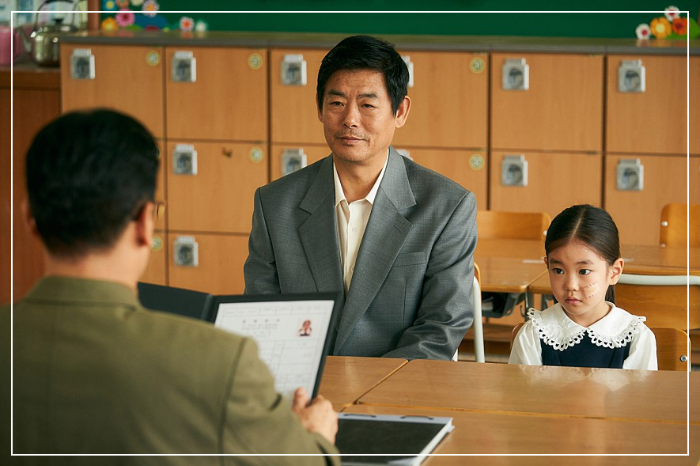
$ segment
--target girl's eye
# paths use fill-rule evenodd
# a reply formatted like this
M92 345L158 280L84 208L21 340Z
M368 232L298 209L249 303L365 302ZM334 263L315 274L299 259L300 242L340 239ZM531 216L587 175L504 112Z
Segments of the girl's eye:
M552 271L552 273L557 274L562 274L565 272L560 268L553 268Z
M583 269L579 271L580 276L581 275L587 275L591 273L591 270L587 269Z

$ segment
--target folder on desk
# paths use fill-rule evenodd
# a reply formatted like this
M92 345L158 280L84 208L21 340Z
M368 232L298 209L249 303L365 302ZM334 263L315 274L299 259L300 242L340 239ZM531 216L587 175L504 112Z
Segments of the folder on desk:
M450 417L435 417L357 414L351 413L339 413L339 427L336 439L336 445L342 456L342 466L368 465L414 466L420 464L426 457L454 427Z

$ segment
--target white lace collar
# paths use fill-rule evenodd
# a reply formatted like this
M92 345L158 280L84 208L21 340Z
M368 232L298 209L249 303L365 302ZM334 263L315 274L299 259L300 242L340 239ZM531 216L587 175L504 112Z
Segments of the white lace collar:
M613 308L604 318L588 327L584 327L571 320L566 314L559 303L543 311L532 309L528 310L528 316L538 333L540 339L557 350L563 351L579 343L587 332L595 346L611 348L621 348L628 344L635 334L639 333L641 327L646 318L641 316L635 316L609 303Z

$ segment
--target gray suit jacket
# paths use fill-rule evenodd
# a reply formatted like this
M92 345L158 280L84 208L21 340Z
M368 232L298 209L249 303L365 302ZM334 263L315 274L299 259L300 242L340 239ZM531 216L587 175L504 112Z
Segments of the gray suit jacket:
M388 164L376 197L358 254L352 281L342 306L342 312L333 324L334 340L332 354L341 355L439 359L451 359L473 319L472 299L473 255L477 240L475 196L456 183L405 158L390 147ZM245 264L246 294L344 291L343 278L337 233L332 155L320 161L256 190L248 259Z

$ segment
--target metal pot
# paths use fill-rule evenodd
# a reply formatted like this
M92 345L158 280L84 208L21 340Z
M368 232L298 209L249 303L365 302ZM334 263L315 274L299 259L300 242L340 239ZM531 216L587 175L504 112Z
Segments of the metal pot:
M23 28L18 28L24 44L24 48L30 53L33 60L40 66L58 66L60 63L60 52L59 41L62 36L79 31L79 28L73 24L63 24L64 18L55 18L53 24L44 25L37 28L39 13L43 7L48 4L60 1L65 2L65 0L47 0L38 9L34 26L34 30L29 37ZM77 13L72 15L74 20L78 15Z

